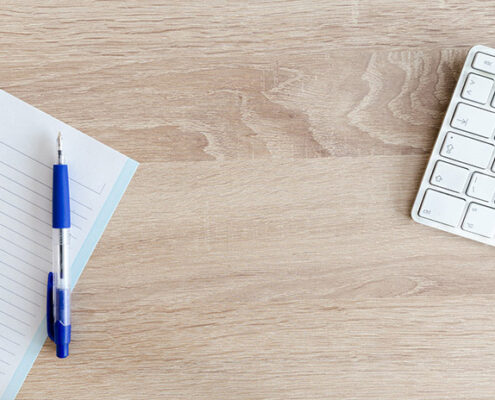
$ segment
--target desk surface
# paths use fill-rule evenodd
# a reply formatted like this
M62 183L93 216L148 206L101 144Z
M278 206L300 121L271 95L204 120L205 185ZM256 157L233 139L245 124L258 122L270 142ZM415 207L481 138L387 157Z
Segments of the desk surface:
M11 0L1 4L0 71L4 89L141 162L138 172L74 291L72 356L66 361L54 360L53 345L46 344L19 394L18 399L364 399L493 399L495 358L495 249L413 223L408 215L430 151L468 48L476 43L495 45L494 5L482 0L460 1L256 1L159 2L146 0L91 2L81 6L67 0L28 5Z

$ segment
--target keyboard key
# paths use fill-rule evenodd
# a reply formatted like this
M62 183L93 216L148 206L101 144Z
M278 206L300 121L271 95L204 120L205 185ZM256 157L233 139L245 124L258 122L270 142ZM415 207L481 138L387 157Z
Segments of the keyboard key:
M472 66L476 69L494 74L495 74L495 57L479 52L475 55L475 57Z
M495 194L495 178L479 173L475 172L472 177L467 191L467 195L481 200L488 201L492 201Z
M419 213L420 216L425 218L439 222L443 224L455 227L459 224L464 210L465 200L430 189L431 190L427 190L420 208Z
M495 113L490 112L479 108L462 103L458 103L456 110L451 122L451 126L458 129L488 138L492 138L495 131Z
M466 99L479 103L484 104L488 101L491 91L493 84L493 80L480 75L471 73L468 76L465 83L463 91L461 96Z
M494 236L495 232L495 209L494 209L474 203L471 203L466 214L462 227L463 230L478 234L490 238Z
M493 146L483 142L450 132L447 133L440 155L464 163L485 169L488 167L493 151Z
M464 188L469 174L469 170L465 168L459 167L452 164L441 161L438 161L433 172L430 180L431 184L437 186L457 192L461 192Z

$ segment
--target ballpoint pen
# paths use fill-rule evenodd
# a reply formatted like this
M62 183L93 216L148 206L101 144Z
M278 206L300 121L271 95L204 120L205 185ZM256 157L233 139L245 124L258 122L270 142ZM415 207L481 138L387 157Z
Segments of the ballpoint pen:
M62 137L60 132L57 139L57 148L58 162L53 167L52 223L53 231L53 272L48 273L47 298L47 332L51 340L55 342L57 357L64 358L69 355L69 345L71 337L70 306L70 279L69 262L70 210L68 167L64 160Z

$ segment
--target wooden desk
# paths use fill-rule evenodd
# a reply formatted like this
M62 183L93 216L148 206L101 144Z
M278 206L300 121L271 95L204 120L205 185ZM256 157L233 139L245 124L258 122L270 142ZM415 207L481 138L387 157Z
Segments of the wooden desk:
M80 280L74 294L72 357L57 362L52 345L46 344L17 398L23 399L492 399L495 388L495 249L413 223L408 214L467 49L477 43L495 45L494 5L482 0L461 1L221 1L96 1L78 4L68 1L25 3L9 0L0 5L0 70L4 89L143 163Z

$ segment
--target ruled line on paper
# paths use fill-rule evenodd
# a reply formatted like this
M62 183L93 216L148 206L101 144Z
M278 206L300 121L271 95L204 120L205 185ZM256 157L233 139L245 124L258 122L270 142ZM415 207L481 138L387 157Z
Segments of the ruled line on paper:
M16 296L33 305L38 307L41 305L33 301L21 295L17 292L9 289L1 285L0 284L0 288Z
M24 185L8 176L3 174L0 171L0 176L1 176L15 184L16 184L29 191L51 202L51 198L41 193L40 193L28 186ZM93 208L82 202L70 196L70 200L89 210L89 211L93 211Z
M71 229L72 227L77 229L79 230L82 230L81 226L74 224L71 220Z
M0 197L0 201L1 201L29 216L33 218L50 227L51 227L51 223L40 218L34 215L15 205L1 198ZM71 227L73 227L77 229L82 230L82 229L79 225L72 223L71 222Z
M82 219L87 221L88 219L88 218L80 214L75 211L71 210L71 214L75 215L81 218Z
M0 163L8 167L22 175L44 186L50 189L51 189L51 186L42 181L35 178L26 173L11 165L0 160Z
M19 273L24 275L29 278L39 283L40 284L45 285L46 282L44 282L34 277L15 267L5 262L0 260L0 263L14 270ZM2 249L0 249L0 251L2 251L10 255L10 254L6 252ZM13 258L18 258L16 257L15 257ZM20 259L21 261L23 260L21 259Z
M85 188L90 191L98 195L102 195L100 194L102 193L104 188L105 188L105 184L101 187L99 191L96 190L87 186L86 185L71 178L68 179L73 182L78 184L84 188Z
M0 172L0 176L1 176L18 185L28 190L49 201L51 201L51 198L42 194L27 186L15 180L8 176L1 173Z
M23 312L27 314L33 316L31 317L35 317L35 314L27 310L12 303L2 298L0 298L0 302L1 301L9 305L14 308L18 309L18 310Z
M46 272L44 269L40 268L21 258L15 255L14 255L2 248L0 248L0 251L16 259L40 272L44 274ZM45 283L41 281L40 281L39 282L43 284ZM5 262L1 261L0 262L6 264ZM15 268L16 267L10 266L11 268Z
M0 310L0 313L5 315L18 322L26 326L27 326L31 325L29 323L19 319L16 317L15 317L9 313L8 313L4 311Z
M51 198L19 182L4 174L0 173L0 175L12 182L30 191L51 202ZM2 161L0 161L3 164L9 167L23 175L43 185L51 190L51 186L42 181L36 179L27 174L20 170ZM84 203L77 199L70 197L71 200L92 212L93 208Z
M0 199L1 200L7 204L15 208L44 223L50 226L52 225L48 222L43 220L34 215L27 212L21 208L10 203L3 199ZM26 200L27 202L37 206L39 208L51 215L51 210L44 209L44 208L23 198L23 200ZM81 229L82 228L78 225L73 223L71 225L77 229ZM8 192L13 194L17 196L18 197L22 198L22 197L7 190ZM82 216L80 217L87 220L87 218ZM2 189L3 187L0 186Z
M0 201L1 201L29 216L33 218L50 227L51 227L51 224L48 222L32 214L13 204L1 198L0 197Z
M27 236L1 223L0 222L0 226L5 228L14 233L39 246L51 252L52 250L52 248L48 246L42 244Z
M1 235L0 234L0 239L2 239L7 242L20 249L26 252L27 253L32 255L38 258L43 261L47 262L50 266L52 262L52 260L50 259L48 259L38 254L27 249L15 242L8 239ZM35 267L41 271L43 271L42 269Z
M51 170L53 166L42 162L29 155L14 147L0 140L0 144L4 145L12 150L17 152L22 155L43 166ZM98 195L101 195L106 185L107 184L103 184L99 191L92 188L74 179L69 177L70 181L71 181L92 192ZM40 182L42 184L47 186L46 183ZM25 175L28 176L29 178L29 175Z
M1 338L17 346L20 346L20 343L17 342L1 334L0 333L0 338Z
M51 213L51 210L49 210L34 202L27 199L23 196L8 189L1 185L0 184L0 189L1 189L15 196L32 205L46 212Z
M3 326L8 329L21 336L25 336L25 333L22 332L7 325L1 322L0 321L0 326Z
M18 223L23 225L28 228L50 239L52 238L52 236L46 233L41 231L34 228L30 225L0 210L0 214L1 214L9 218L10 218Z
M15 356L15 353L12 352L8 350L1 346L0 345L0 350L5 352L10 355Z
M50 198L28 186L4 174L0 173L0 175L19 186L37 195L46 200L51 202ZM8 205L48 226L52 226L49 222L43 219L4 199L0 199L2 201ZM51 216L51 210L25 198L25 197L17 193L2 186L0 187L4 190L11 194L44 211ZM50 186L44 182L31 176L20 169L13 166L3 161L0 161L3 164L9 167L13 170L39 183L48 188L50 188ZM51 168L26 154L3 142L0 143L7 147L48 168ZM88 217L72 209L71 212L72 215L80 218L85 221L88 221ZM71 197L71 200L88 210L92 211L91 207L78 200ZM72 221L72 228L82 231L82 228L79 224ZM30 226L27 224L15 218L11 218L21 223L25 226ZM72 239L77 240L77 236L71 232L70 235ZM35 231L40 232L40 231L32 227L29 228ZM41 234L47 236L46 232ZM1 214L8 215L5 212ZM85 189L92 189L88 187Z
M83 203L78 200L73 198L74 197L70 197L71 200L76 203L82 206L83 207L87 208L89 211L93 211L93 208Z
M4 277L6 279L10 280L10 281L15 283L27 290L37 295L42 298L44 298L44 293L40 293L35 290L12 278L0 272L0 276ZM3 264L5 264L4 262Z
M38 208L46 212L50 215L52 214L52 210L47 208L43 207L39 204L29 200L22 196L8 189L1 185L0 184L0 189L2 189L9 193ZM88 218L77 212L73 210L71 210L71 214L75 215L79 217L84 220L88 220Z

